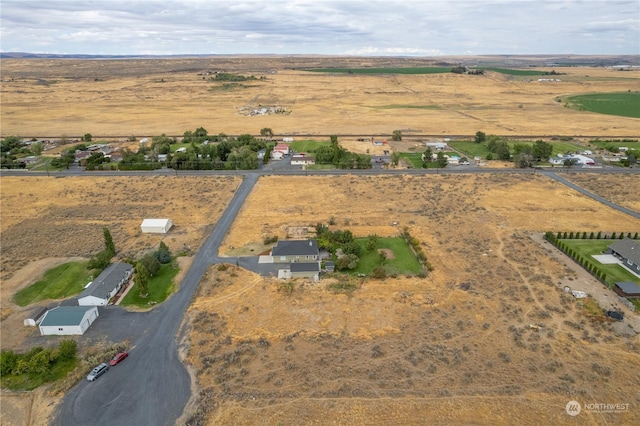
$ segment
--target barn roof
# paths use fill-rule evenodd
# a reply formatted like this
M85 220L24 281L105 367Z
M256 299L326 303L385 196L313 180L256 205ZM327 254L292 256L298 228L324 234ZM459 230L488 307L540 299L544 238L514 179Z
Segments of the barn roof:
M87 311L96 308L93 306L59 306L48 311L39 326L57 326L80 325Z
M171 220L167 218L163 218L161 219L144 219L141 225L142 226L148 226L153 227L160 226L164 227Z

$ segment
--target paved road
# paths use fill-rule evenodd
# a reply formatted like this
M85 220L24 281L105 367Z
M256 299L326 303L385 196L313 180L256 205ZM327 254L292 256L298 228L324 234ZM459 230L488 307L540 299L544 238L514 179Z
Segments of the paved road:
M101 309L103 315L89 331L87 340L97 333L109 336L111 340L131 339L133 345L129 358L94 382L82 381L65 396L53 424L62 426L83 425L172 425L181 414L191 393L189 375L178 357L176 336L184 314L208 266L217 259L218 247L258 178L258 174L247 174L226 210L210 235L196 255L193 262L182 283L180 290L167 301L150 312L140 313L125 312L122 308L112 307Z
M575 190L597 201L614 209L632 216L640 220L640 213L630 209L624 207L614 203L599 196L583 188L554 173L545 173L546 175ZM640 178L638 181L638 187L640 187Z

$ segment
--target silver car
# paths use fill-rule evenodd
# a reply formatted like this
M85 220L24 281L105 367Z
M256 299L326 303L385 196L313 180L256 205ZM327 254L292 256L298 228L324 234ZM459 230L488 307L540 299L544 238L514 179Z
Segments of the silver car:
M87 377L88 382L89 381L93 381L106 372L109 368L109 366L105 363L101 363L100 365L96 367L91 371Z

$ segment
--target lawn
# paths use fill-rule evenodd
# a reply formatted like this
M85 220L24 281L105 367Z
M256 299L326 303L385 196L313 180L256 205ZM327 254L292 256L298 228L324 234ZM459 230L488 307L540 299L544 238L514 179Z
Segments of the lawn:
M179 271L179 267L172 262L172 263L162 265L158 273L148 281L148 294L146 298L140 297L137 284L134 284L120 304L122 306L130 306L147 307L151 304L160 303L167 299L170 294L174 292L175 286L174 279Z
M378 68L373 67L369 68L325 68L311 69L305 70L311 72L334 73L361 74L430 74L447 73L451 72L451 67L409 67L387 68Z
M573 96L566 98L568 105L573 108L583 111L588 111L605 114L636 118L640 118L640 92L621 92L617 93L602 93Z
M607 284L612 288L614 283L620 281L628 281L640 283L640 279L626 270L621 266L617 264L604 265L593 258L592 255L598 255L606 251L607 247L615 241L610 239L606 240L589 240L577 239L573 240L567 239L562 239L563 242L590 263L602 270L606 275Z
M415 168L422 168L423 161L422 160L422 153L410 153L402 152L400 153L399 154L400 158L404 159L409 163Z
M374 269L379 266L383 266L388 274L409 274L416 275L421 273L422 269L420 264L403 238L399 237L391 238L378 238L376 249L371 251L366 251L366 246L367 238L361 238L354 240L362 247L362 253L357 268L351 272L358 274L371 274ZM382 263L377 249L387 249L392 251L395 258L391 259L387 259Z
M328 145L331 143L327 141L305 140L301 140L299 141L295 141L290 144L290 148L297 152L314 153L319 147Z
M447 143L452 147L461 153L467 155L470 159L478 156L481 158L485 158L490 153L486 143L476 143L473 141L453 141ZM577 152L582 151L585 147L573 143L558 141L553 141L549 143L553 146L552 156L559 153L572 152ZM535 141L519 141L507 140L510 150L513 151L513 146L516 144L529 145L533 145Z
M640 142L636 139L620 139L602 140L596 139L589 141L589 145L597 146L598 148L605 149L608 147L616 147L614 148L627 147L636 150L640 150Z
M30 286L21 290L14 295L14 302L20 306L25 306L42 300L53 299L62 299L80 293L88 283L92 280L91 271L87 269L87 262L70 262L58 266L45 272L43 278Z

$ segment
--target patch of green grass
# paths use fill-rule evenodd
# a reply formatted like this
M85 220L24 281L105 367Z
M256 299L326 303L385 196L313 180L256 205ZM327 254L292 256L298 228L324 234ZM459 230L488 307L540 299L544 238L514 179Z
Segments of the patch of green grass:
M599 255L606 251L607 247L617 240L592 240L588 239L584 240L580 239L561 239L568 247L574 250L578 255L583 257L587 263L592 264L606 274L606 282L612 288L615 282L624 281L636 282L640 284L640 280L636 276L629 272L621 266L617 264L602 264L593 258L592 255Z
M330 170L335 169L335 166L332 164L316 164L312 165L307 165L306 168L308 170Z
M16 391L23 390L30 391L46 383L53 382L65 378L67 374L76 368L79 361L75 359L57 360L51 364L51 367L47 374L23 374L15 375L11 374L0 376L0 383L3 389L5 388Z
M485 68L480 68L485 70L492 71L504 74L516 76L540 76L547 75L545 71L534 70L526 69L528 70L520 69L509 69L494 67L487 67Z
M146 298L140 297L137 284L134 284L120 304L123 306L149 307L150 302L160 303L167 299L172 294L175 289L174 277L179 273L179 267L173 263L163 264L157 274L149 280L148 287L148 294Z
M627 147L636 150L640 150L640 141L633 139L619 139L605 140L601 140L595 139L597 140L590 140L589 145L597 146L598 148L605 149L608 147L617 147L615 148L623 147Z
M370 108L377 109L416 109L433 110L437 110L441 108L436 105L416 105L394 104L389 104L391 105L374 106L370 106Z
M414 67L382 68L325 68L311 69L305 70L311 72L334 73L359 74L428 74L447 73L451 72L451 67Z
M192 145L189 143L176 143L174 144L170 144L170 151L171 153L175 153L177 149L181 148L183 147L188 148Z
M411 164L412 167L417 168L422 168L422 164L423 164L421 155L423 154L421 153L412 153L400 152L399 155L401 159L404 159Z
M20 306L25 306L42 300L51 299L62 299L80 293L84 288L92 279L91 272L87 268L88 262L70 262L58 266L45 272L43 278L30 286L23 289L16 293L13 298L14 302Z
M582 111L587 111L611 115L623 116L627 117L640 118L640 92L620 92L616 93L599 93L573 96L565 98L569 107Z
M452 141L447 144L457 151L465 155L470 158L473 158L477 156L481 158L486 158L487 154L490 152L485 143L476 143L473 141Z
M319 147L328 145L331 143L328 141L304 140L295 141L290 144L290 148L297 152L314 153Z
M361 247L362 253L357 268L351 272L358 274L371 274L376 267L382 266L388 274L411 274L416 275L422 272L420 264L403 238L399 237L394 237L390 238L378 238L376 248L371 251L366 251L366 246L367 238L359 238L355 240ZM378 249L387 249L393 251L394 259L387 259L382 262L379 254Z

